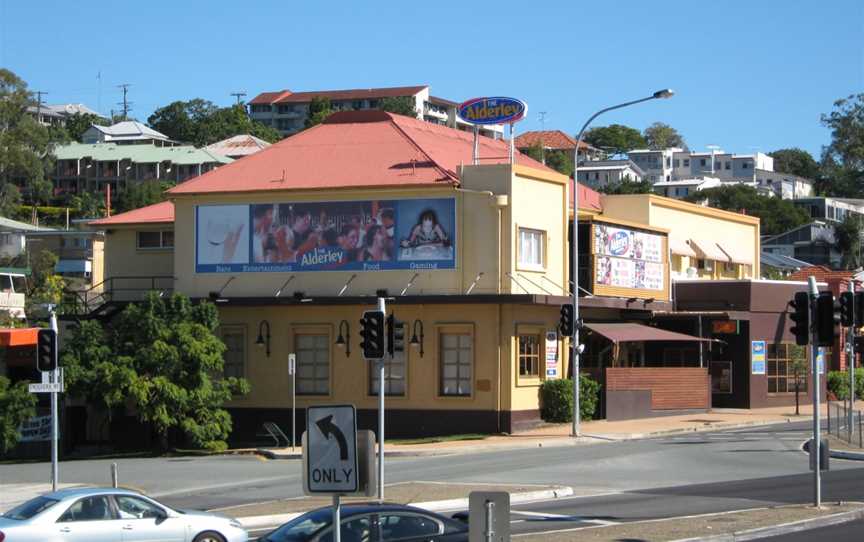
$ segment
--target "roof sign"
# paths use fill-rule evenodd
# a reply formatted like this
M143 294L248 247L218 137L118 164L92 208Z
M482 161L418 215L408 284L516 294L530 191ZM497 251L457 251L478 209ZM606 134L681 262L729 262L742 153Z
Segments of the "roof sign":
M504 97L483 97L472 99L462 103L458 108L458 115L468 123L485 125L494 124L507 124L514 123L524 118L527 112L527 104L519 99Z

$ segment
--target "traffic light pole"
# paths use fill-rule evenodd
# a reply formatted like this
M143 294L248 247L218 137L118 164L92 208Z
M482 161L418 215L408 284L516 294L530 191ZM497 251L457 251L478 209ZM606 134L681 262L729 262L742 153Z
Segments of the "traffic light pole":
M852 325L848 327L848 336L847 338L849 346L847 361L847 368L850 376L849 380L850 390L850 407L848 411L848 419L847 419L849 435L849 440L851 441L854 419L855 381L854 369L856 352L855 351L855 336L856 326L861 324L855 321L858 313L854 305L855 301L855 289L854 280L849 280L848 291L852 293L853 304L852 307Z
M811 336L810 344L812 369L813 425L813 446L810 451L811 457L816 459L810 463L814 466L814 506L818 508L821 504L821 464L820 460L821 446L820 393L818 358L818 337L816 331L817 327L816 300L818 296L818 290L815 278L811 276L808 280L808 288L810 295L810 314Z
M379 385L378 396L378 436L379 440L378 445L378 497L379 503L384 503L384 446L385 424L385 373L384 358L377 359L378 381ZM386 321L386 299L383 297L378 297L378 309L384 316Z
M58 448L58 429L59 425L58 418L58 393L55 391L51 391L50 395L52 427L51 440L51 473L52 491L56 492L59 481ZM50 328L57 333L58 329L56 314L53 306L50 306ZM51 383L59 383L59 364L55 362L55 367L51 374Z

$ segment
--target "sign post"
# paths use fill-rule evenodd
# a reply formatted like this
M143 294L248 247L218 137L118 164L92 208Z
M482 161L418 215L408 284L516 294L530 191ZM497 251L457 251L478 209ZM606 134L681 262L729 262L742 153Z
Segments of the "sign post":
M856 354L855 349L855 329L860 323L855 321L856 311L854 305L856 301L855 294L855 285L854 280L849 280L848 289L853 306L851 312L852 324L848 329L848 335L847 340L848 344L847 369L850 375L849 386L850 405L849 405L847 425L848 429L848 438L851 443L853 433L854 415L855 387L854 362Z
M47 305L50 313L50 329L40 329L38 334L36 354L36 364L42 375L41 383L31 383L28 387L29 393L50 393L51 423L51 475L52 491L57 491L59 480L58 451L58 429L59 425L58 398L57 394L63 392L63 371L58 365L57 331L58 327L53 305Z
M815 458L814 479L814 506L818 508L821 504L821 467L819 459L821 450L820 387L820 366L819 359L821 355L816 332L816 299L818 295L818 290L815 279L812 275L808 280L808 288L810 296L809 308L810 312L811 336L810 344L811 348L812 376L813 389L812 393L813 399L813 444L810 448L811 457Z
M292 451L293 453L296 445L296 353L289 353L289 363L288 368L291 379L292 407L292 432L291 443Z
M384 503L384 454L385 408L385 372L384 359L383 357L377 361L378 377L378 436L379 440L378 447L378 497L379 503ZM383 297L378 297L378 309L382 314L386 315L386 299Z

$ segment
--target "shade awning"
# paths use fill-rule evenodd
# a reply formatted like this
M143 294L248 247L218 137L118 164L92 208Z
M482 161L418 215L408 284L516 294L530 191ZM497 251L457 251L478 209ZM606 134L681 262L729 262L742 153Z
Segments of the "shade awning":
M672 235L668 237L671 254L675 255L693 257L697 256L696 252L687 244L686 240L680 238Z
M689 341L712 342L717 342L715 339L703 338L670 331L635 323L593 323L584 325L589 329L605 337L614 343L627 342L664 341L685 342Z
M697 239L690 239L689 243L690 247L694 249L697 254L697 256L703 259L708 259L721 262L731 262L731 259L723 251L716 242Z
M36 346L39 328L5 328L0 330L0 346L8 347L21 346Z
M754 256L742 247L729 243L717 243L720 248L728 257L733 263L747 265L753 265Z

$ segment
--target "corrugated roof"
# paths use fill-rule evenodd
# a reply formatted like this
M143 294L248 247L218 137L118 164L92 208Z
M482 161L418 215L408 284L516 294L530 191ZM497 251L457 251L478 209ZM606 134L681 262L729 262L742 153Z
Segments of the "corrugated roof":
M161 224L174 222L174 204L169 201L166 201L112 216L107 218L92 221L87 225L100 227L124 224Z
M147 138L151 138L167 140L167 136L137 121L122 121L110 126L100 126L95 124L91 126L101 132L113 138L132 139Z
M42 227L4 217L0 217L0 231L7 232L18 232L41 231L54 231L53 228Z
M231 157L241 157L253 154L270 146L272 144L261 139L249 134L240 134L209 145L205 147L206 151L224 156Z
M231 158L210 152L205 149L198 149L192 146L182 146L164 147L145 144L135 145L120 145L113 143L97 143L91 144L74 143L66 145L59 146L54 149L54 156L59 160L75 160L87 157L97 161L106 161L127 160L137 163L152 163L167 161L180 165L191 165L207 163L216 163L227 164L233 161Z
M529 131L517 136L515 143L516 147L522 149L537 145L538 143L545 148L557 150L562 149L571 150L576 148L577 140L560 130L548 130L546 131ZM582 141L580 148L587 150L596 150L590 145Z
M761 264L781 269L786 269L797 270L805 267L809 267L810 263L780 254L776 254L762 251L760 255Z
M391 97L410 96L416 94L429 87L425 85L421 86L414 86L382 88L360 89L336 90L313 91L290 93L277 98L271 103L300 103L309 102L315 97L325 97L331 100L350 100L371 99Z
M472 163L473 134L407 117L374 110L334 113L322 124L285 139L258 153L180 184L168 191L173 195L184 194L335 188L405 186L434 186L442 184L457 185L459 165ZM505 141L481 137L479 141L481 164L507 163L509 149ZM554 171L518 152L516 163L549 172Z

